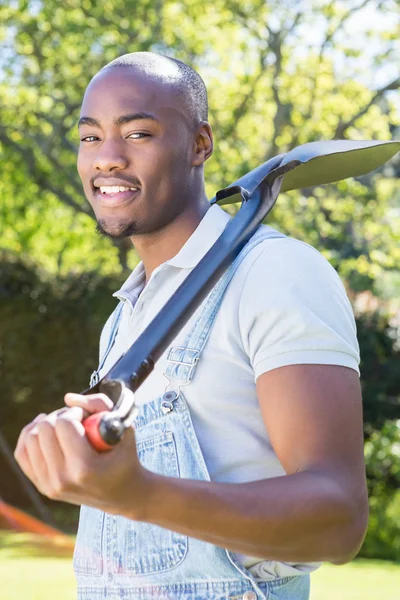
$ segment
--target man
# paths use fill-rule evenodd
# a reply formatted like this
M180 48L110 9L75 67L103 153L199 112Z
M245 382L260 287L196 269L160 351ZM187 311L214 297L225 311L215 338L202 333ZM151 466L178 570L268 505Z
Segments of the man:
M365 533L368 509L363 456L362 414L354 320L344 288L332 267L312 247L261 226L232 268L194 314L135 395L141 413L120 444L108 453L98 454L88 443L81 421L85 415L112 407L111 400L100 394L85 397L68 393L64 401L71 408L51 416L41 415L21 432L15 456L26 474L47 497L82 505L74 562L80 599L124 598L291 599L302 600L309 597L309 573L322 561L345 563L357 553ZM207 94L200 76L181 62L150 53L138 53L121 57L101 70L88 85L81 110L78 170L101 232L117 240L129 235L142 261L116 295L120 303L103 330L100 346L100 366L92 381L101 377L138 336L222 232L230 217L216 205L210 208L205 194L203 166L213 151L212 131L207 121Z

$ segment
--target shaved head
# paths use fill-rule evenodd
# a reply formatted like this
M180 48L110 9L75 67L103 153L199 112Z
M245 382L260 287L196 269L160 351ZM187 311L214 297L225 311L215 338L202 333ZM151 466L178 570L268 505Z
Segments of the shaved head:
M147 77L164 84L168 85L173 92L183 105L188 118L193 124L196 127L200 122L208 120L208 104L207 91L204 82L198 73L186 64L176 59L150 52L137 52L123 55L117 58L103 67L100 72L108 69L117 68L131 68L143 74Z
M112 238L119 239L129 236L137 244L147 236L158 235L168 227L176 228L181 221L193 222L206 212L209 205L204 189L204 162L212 155L213 144L211 127L207 121L207 96L204 84L198 74L180 61L152 53L133 53L118 58L104 67L90 82L84 96L78 125L80 137L78 157L78 171L84 186L85 193L94 210L100 231Z

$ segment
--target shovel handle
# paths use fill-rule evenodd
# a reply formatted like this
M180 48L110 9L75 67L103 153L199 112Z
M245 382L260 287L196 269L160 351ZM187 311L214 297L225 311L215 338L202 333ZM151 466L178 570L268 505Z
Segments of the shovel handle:
M101 427L104 416L105 417L111 414L109 411L104 411L95 413L84 419L82 423L85 429L86 435L87 438L93 447L99 452L105 452L110 451L113 447L113 445L106 442L103 438L101 431L103 428Z

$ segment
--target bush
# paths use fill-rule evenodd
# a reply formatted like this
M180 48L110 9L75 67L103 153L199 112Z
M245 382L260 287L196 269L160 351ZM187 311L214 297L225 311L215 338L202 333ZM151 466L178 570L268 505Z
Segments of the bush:
M374 431L379 431L388 419L400 419L400 349L396 343L398 336L398 332L395 327L390 324L390 320L388 316L379 312L363 313L357 317L357 332L360 348L361 362L360 366L363 397L365 432L366 439L368 439Z
M362 557L400 560L400 420L395 421L387 421L380 432L374 432L365 445L365 453L369 493L370 516L368 532L360 554Z
M122 276L100 277L94 272L60 278L49 275L11 255L0 255L0 375L2 390L0 417L1 429L11 448L14 449L20 430L40 412L50 412L62 406L65 391L79 391L87 387L90 374L97 365L99 335L103 324L117 302L111 294L121 286ZM384 558L398 558L399 532L399 495L393 496L400 483L399 432L400 404L396 404L400 388L400 351L395 349L395 338L386 318L381 315L361 315L357 322L362 361L361 365L365 415L366 449L367 470L371 507L370 529L362 551L363 555ZM6 501L29 510L29 500L4 458L0 454L0 470L2 474L0 494ZM74 527L77 517L77 508L46 500L61 528L68 530Z
M49 413L63 405L63 397L66 391L80 391L87 387L91 372L97 367L99 334L106 319L117 302L112 293L121 286L120 278L101 278L95 273L60 278L52 277L31 265L24 264L16 256L0 256L0 377L2 392L0 411L1 430L9 445L13 449L22 428L40 412ZM0 471L2 475L0 486L0 495L5 500L25 509L29 507L29 501L4 457L0 453ZM56 503L47 502L51 507Z
M382 497L370 497L370 515L368 532L359 556L367 558L377 558L396 561L400 561L400 489L391 498L385 499Z

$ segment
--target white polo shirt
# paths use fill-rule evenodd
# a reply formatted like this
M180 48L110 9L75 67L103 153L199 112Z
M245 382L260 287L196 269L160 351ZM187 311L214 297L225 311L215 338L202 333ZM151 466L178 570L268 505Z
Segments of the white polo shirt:
M261 241L244 259L227 289L208 341L198 364L194 378L183 390L211 479L220 482L243 482L285 475L284 471L272 448L260 411L255 384L257 377L263 373L282 366L296 364L325 364L346 366L358 372L359 354L354 316L342 282L334 269L318 251L303 242L285 237ZM141 262L119 291L114 295L124 301L121 323L115 343L100 373L101 378L137 338L220 235L231 217L217 205L213 205L208 211L195 231L177 255L155 269L144 290L145 273ZM317 564L296 565L240 556L241 560L254 576L263 579L294 575L316 568ZM164 374L166 362L165 352L151 374L135 394L138 406L163 394L169 383ZM100 355L104 352L109 336L111 322L109 318L102 332L100 343ZM195 318L196 312L172 343L177 346L181 345Z

